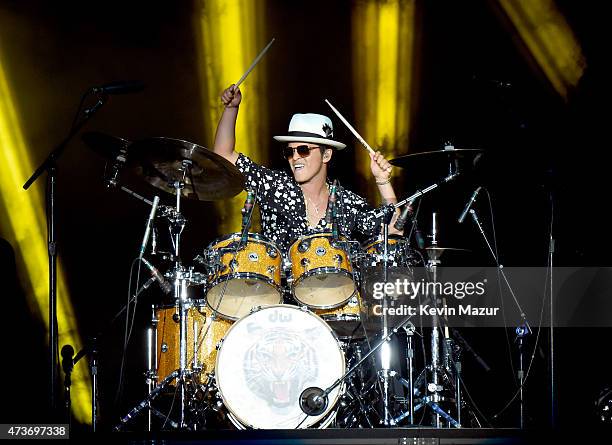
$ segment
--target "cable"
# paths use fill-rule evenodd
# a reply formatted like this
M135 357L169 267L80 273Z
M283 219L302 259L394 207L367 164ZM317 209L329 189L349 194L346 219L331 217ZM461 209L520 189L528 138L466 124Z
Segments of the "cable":
M132 293L132 283L133 271L135 263L139 261L139 258L135 258L132 262L130 268L127 297L126 312L125 324L124 339L122 355L120 368L119 379L117 390L115 397L115 404L118 404L122 396L123 389L124 369L125 365L128 340L130 313L130 304Z
M512 346L508 332L508 325L506 315L500 274L501 274L499 267L498 266L496 271L497 275L497 281L503 320L504 322L504 333L506 340L506 350L508 354L508 357L511 370L512 380L517 387L520 385L516 377L517 374L515 368L512 353ZM483 187L488 197L489 208L491 219L491 227L493 238L493 245L498 265L500 264L499 258L497 239L496 235L494 215L491 196L487 188Z

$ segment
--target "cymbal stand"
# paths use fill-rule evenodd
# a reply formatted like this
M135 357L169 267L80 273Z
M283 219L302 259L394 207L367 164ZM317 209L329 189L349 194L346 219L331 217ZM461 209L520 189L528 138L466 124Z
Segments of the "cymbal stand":
M394 419L397 425L402 420L407 417L409 418L409 426L414 426L414 386L414 358L413 337L416 330L414 324L409 322L402 327L406 334L407 345L406 348L406 362L408 374L408 382L399 375L395 376L403 386L407 389L409 394L408 401L408 410L398 416Z
M440 399L439 393L442 389L439 380L440 357L439 320L437 315L434 315L432 321L431 344L431 358L430 369L432 379L428 386L428 390L432 393L432 402L439 403ZM440 263L439 256L433 256L428 259L427 267L431 274L432 280L434 284L433 289L433 294L432 299L434 308L437 308L437 296L435 283L437 282L437 268ZM437 228L437 215L434 211L432 215L432 220L431 245L437 247L438 226ZM432 422L434 427L440 428L440 415L434 411Z
M385 426L394 426L395 422L390 409L390 371L391 349L388 341L381 346L380 358L381 360L381 368L380 375L382 380L383 398L383 417L382 421ZM388 280L388 263L389 257L388 252L389 230L388 225L393 214L389 213L383 220L383 282L386 284ZM388 294L384 292L382 303L382 314L383 318L382 331L382 338L386 338L389 332L387 315L388 307Z
M175 189L176 199L176 212L170 219L170 229L173 239L175 260L174 269L174 294L175 304L178 304L180 320L180 328L179 343L180 347L177 386L180 386L180 407L179 428L183 429L187 427L185 420L186 396L187 354L187 313L188 309L187 300L188 296L187 291L187 278L185 277L180 257L180 242L181 234L187 221L181 216L181 196L182 190L185 186L185 181L188 169L191 167L191 161L187 160L182 160L182 179L173 181L170 185Z
M180 410L178 423L170 421L170 425L178 429L188 429L186 418L186 380L191 373L187 367L187 318L189 305L187 288L189 283L189 272L182 267L180 256L180 245L181 235L187 222L180 212L181 208L181 193L185 185L187 170L191 168L191 160L182 160L182 179L169 182L170 186L175 189L176 199L175 209L166 209L170 233L174 249L174 267L170 273L174 279L173 286L175 305L177 305L180 325L179 344L179 368L169 375L158 385L153 384L157 377L153 368L157 359L149 351L148 362L149 368L146 374L149 393L144 400L121 419L115 430L119 429L144 408L149 408L150 413L158 415L157 411L150 406L151 402L159 395L162 389L176 379L176 384L180 389ZM149 350L152 351L154 325L150 330L148 336ZM148 428L151 429L152 420L149 413L148 422Z

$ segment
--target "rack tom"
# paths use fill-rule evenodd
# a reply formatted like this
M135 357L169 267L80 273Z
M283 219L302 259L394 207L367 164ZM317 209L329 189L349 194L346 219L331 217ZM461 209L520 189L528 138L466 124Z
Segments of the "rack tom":
M290 246L289 253L293 281L291 286L293 295L297 302L312 308L321 309L335 308L344 304L357 292L349 256L343 246L347 243L345 237L340 237L338 243L334 243L331 233L324 232L301 237Z
M277 246L265 237L259 234L249 233L247 241L242 247L240 241L240 233L235 233L214 242L208 247L208 256L213 264L209 267L210 275L209 283L206 299L210 308L224 318L236 320L248 314L254 307L275 304L279 304L281 300L281 271L282 257L281 252Z

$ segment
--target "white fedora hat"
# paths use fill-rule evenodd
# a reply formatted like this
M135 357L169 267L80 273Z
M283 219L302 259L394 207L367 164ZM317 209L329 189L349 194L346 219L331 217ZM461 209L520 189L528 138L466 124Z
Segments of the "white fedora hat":
M344 149L346 144L333 140L333 125L331 119L324 115L308 113L306 114L294 114L289 122L288 136L273 136L275 140L283 142L299 142L316 143L333 147L337 149Z

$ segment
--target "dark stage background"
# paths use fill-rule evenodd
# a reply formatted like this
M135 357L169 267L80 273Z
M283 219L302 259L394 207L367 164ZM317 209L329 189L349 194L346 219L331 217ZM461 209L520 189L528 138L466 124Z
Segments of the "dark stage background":
M566 102L558 96L532 62L528 61L493 1L439 1L417 2L419 35L418 74L410 152L433 150L450 138L458 148L483 148L486 154L476 172L422 201L420 223L427 230L432 210L441 213L442 245L473 249L471 257L448 259L454 264L492 264L471 220L460 226L454 222L475 185L486 185L491 194L500 253L505 266L546 266L552 202L554 206L555 265L609 265L610 240L607 219L609 141L608 134L609 72L603 60L608 53L600 4L565 1L556 2L577 35L588 64L585 74ZM210 147L214 136L205 130L198 71L191 2L93 1L88 2L0 1L0 49L35 165L65 135L81 93L91 86L119 79L141 79L148 85L144 93L113 97L87 128L134 140L151 136L178 137ZM60 161L57 224L61 258L83 338L98 332L126 300L130 261L138 249L149 208L121 192L105 190L102 180L104 161L76 137ZM350 2L309 1L269 1L266 16L268 34L278 40L267 58L270 111L265 122L270 134L283 134L292 112L327 112L321 98L333 96L353 120ZM0 422L33 422L45 419L47 370L44 327L30 315L23 292L6 287L5 295L3 390ZM557 329L559 425L594 425L594 400L600 388L612 383L606 364L610 331L603 329ZM102 421L108 426L144 395L144 326L155 291L141 299L129 354L125 397L115 405L123 321L112 327L101 348ZM480 410L489 417L499 411L515 390L509 363L505 331L464 333L492 369L487 374L466 353L464 378ZM543 331L527 387L529 426L547 426L550 416L547 374L548 334ZM219 234L213 204L188 202L184 210L189 222L183 239L187 262ZM361 149L336 119L337 136L354 147L338 159L333 172L348 188L364 191L353 171L353 151ZM401 197L439 177L432 167L401 172ZM502 428L518 426L518 413L515 405L491 423ZM486 199L479 200L481 218L490 223ZM150 197L156 192L133 180L134 189ZM9 263L1 267L8 283L14 274ZM274 154L270 164L283 169L283 161Z

